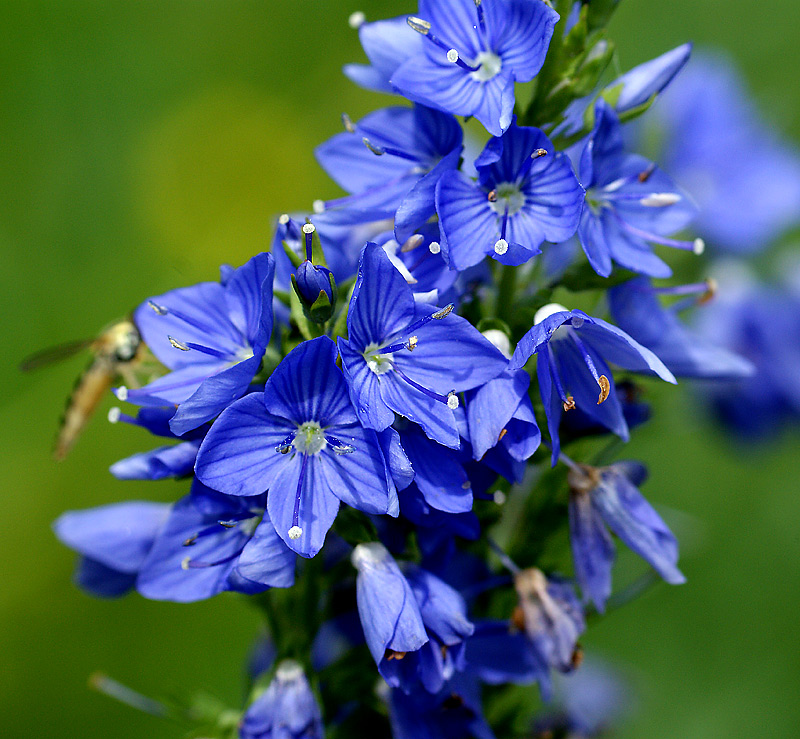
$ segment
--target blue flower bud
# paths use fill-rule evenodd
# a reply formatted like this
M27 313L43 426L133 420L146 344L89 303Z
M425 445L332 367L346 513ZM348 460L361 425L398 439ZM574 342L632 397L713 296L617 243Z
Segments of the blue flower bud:
M309 261L304 261L297 269L295 274L297 287L300 297L311 306L318 299L320 292L324 292L332 305L334 299L330 279L330 270L324 267L320 267L313 264Z

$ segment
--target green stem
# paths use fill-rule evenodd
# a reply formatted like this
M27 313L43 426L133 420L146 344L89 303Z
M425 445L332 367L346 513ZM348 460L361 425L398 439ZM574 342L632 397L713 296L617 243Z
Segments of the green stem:
M499 275L498 286L495 298L495 309L494 313L496 318L506 321L514 314L514 298L516 290L517 268L509 265L500 265L499 270Z

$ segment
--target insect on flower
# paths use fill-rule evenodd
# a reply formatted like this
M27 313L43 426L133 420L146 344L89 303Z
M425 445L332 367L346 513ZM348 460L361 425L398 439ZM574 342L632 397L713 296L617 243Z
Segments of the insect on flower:
M78 379L68 399L56 439L53 455L58 460L63 460L68 454L104 396L119 377L128 385L135 388L138 384L135 375L135 368L140 365L145 348L138 329L131 320L125 319L109 326L93 339L66 343L40 351L29 356L21 362L20 368L24 373L68 358L87 348L93 352L93 359Z

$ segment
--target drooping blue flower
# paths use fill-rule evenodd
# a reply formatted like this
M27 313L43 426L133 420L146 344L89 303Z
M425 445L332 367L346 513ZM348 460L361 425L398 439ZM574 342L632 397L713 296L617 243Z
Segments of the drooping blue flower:
M502 137L490 139L475 163L478 174L477 183L459 172L444 172L436 189L436 209L439 215L443 249L452 269L462 270L478 263L487 255L505 264L520 265L538 253L544 241L560 242L572 237L577 227L583 201L583 193L568 158L562 153L556 153L552 143L541 130L513 124Z
M429 640L418 605L408 582L392 557L383 545L375 542L356 546L352 555L352 563L358 571L357 584L357 606L367 644L379 671L389 685L393 687L400 687L402 670L401 664L408 656L423 647Z
M456 393L478 386L501 373L507 361L469 322L451 313L452 306L441 309L415 302L412 290L381 247L369 242L364 248L358 277L349 308L347 340L339 339L342 366L359 419L368 428L382 430L393 424L396 413L420 425L429 437L446 446L458 448L460 444L458 428L453 411L460 404Z
M110 471L117 479L132 480L157 480L172 477L182 477L192 474L198 449L209 427L206 424L185 434L180 443L162 446L148 451L135 454L111 465ZM173 439L179 438L170 430L169 422L174 414L174 408L144 407L139 409L135 418L123 413L116 407L109 412L109 422L116 423L120 421L145 428L155 435Z
M571 584L555 577L548 578L539 569L531 568L515 573L514 582L519 600L518 625L546 664L561 672L571 672L579 663L578 639L586 627L583 610Z
M274 676L267 689L252 702L245 713L239 728L239 739L323 739L325 734L319 705L300 664L292 660L284 660L278 665Z
M653 351L676 376L720 380L746 378L753 375L755 368L750 362L720 346L688 329L679 319L678 310L684 306L683 301L665 309L661 305L658 298L659 294L674 295L700 295L699 300L689 296L689 303L694 304L712 298L715 288L711 282L667 288L654 288L647 278L641 277L611 288L608 293L609 308L612 316L620 328L637 341Z
M781 139L757 111L731 61L723 56L706 54L695 57L670 88L654 113L664 145L661 157L675 179L692 195L700 208L695 226L714 248L742 254L760 252L800 218L800 154L795 146Z
M585 596L592 601L600 612L604 611L606 602L611 592L611 572L615 551L608 528L632 550L650 564L667 583L682 584L686 579L677 567L678 553L677 541L661 518L637 489L647 477L645 466L635 462L619 462L606 467L597 468L572 463L568 478L570 487L569 516L570 535L576 577Z
M272 283L275 269L272 255L264 253L254 257L239 269L223 271L223 283L207 282L174 290L146 301L135 310L134 319L144 341L159 361L172 371L140 389L117 389L118 398L140 405L160 406L179 405L170 423L173 433L181 435L212 419L232 402L244 394L260 366L272 329Z
M529 459L539 446L541 437L528 393L531 378L523 369L513 372L506 372L477 389L468 393L466 407L471 445L475 459L482 459L488 450L501 443L513 458L522 461Z
M418 17L408 17L408 24L424 38L422 52L417 49L392 73L390 84L409 99L456 115L475 116L493 136L500 136L511 124L515 100L514 83L531 81L541 69L559 15L548 4L534 0L485 0L479 4L471 0L453 0L446 4L430 0L420 0Z
M347 198L325 203L326 208L345 205L362 209L385 209L388 216L394 217L396 237L402 244L435 213L435 186L444 171L458 168L463 136L461 127L452 116L418 104L412 108L394 107L374 111L356 124L345 117L346 132L338 134L315 149L316 158L329 175L344 189L353 194Z
M87 592L100 597L118 597L130 590L135 584L137 575L169 513L169 506L165 504L139 501L107 505L87 510L65 512L53 523L55 535L65 544L78 552L81 557L75 576L76 583Z
M231 495L256 495L268 489L267 506L270 518L281 537L291 549L305 557L313 557L320 549L337 513L341 501L368 513L397 515L398 504L388 469L375 432L362 427L349 398L345 381L336 364L336 347L328 337L322 337L300 344L280 364L266 384L264 392L251 394L231 405L214 424L201 446L196 465L196 474L206 485Z
M595 105L595 127L582 152L580 162L580 180L586 191L586 202L580 219L579 238L590 263L597 273L606 277L610 275L613 262L633 271L656 277L667 277L671 275L670 267L652 252L650 242L701 253L704 248L703 240L681 241L668 237L686 226L697 212L694 203L656 165L643 157L625 152L619 119L611 107L602 98Z
M676 383L675 378L657 356L618 328L598 318L591 317L579 310L570 311L558 304L549 304L540 309L534 319L535 324L521 339L508 366L511 371L520 369L533 354L537 354L537 375L551 439L553 466L560 454L559 425L562 414L578 406L589 416L624 440L628 439L628 428L607 361L632 371L654 374L667 382Z
M289 587L294 583L295 554L285 546L277 535L266 511L264 495L243 497L224 495L208 488L195 479L190 493L174 505L139 570L137 588L140 594L150 599L183 602L190 602L205 599L227 590L249 593L260 592L270 587Z

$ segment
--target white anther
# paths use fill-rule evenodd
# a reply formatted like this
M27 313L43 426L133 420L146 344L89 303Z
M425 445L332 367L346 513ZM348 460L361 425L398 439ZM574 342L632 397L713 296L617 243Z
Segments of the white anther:
M501 238L495 243L494 248L495 253L499 255L504 255L508 252L509 246L508 242L506 240Z
M288 535L290 539L295 540L299 539L303 533L303 529L298 526L293 526L288 530Z
M318 199L313 202L312 207L314 214L322 214L325 210L325 201L321 200L322 199Z
M410 237L405 242L400 249L402 253L406 253L412 251L420 246L424 241L424 236L421 234L415 234Z
M471 482L468 480L463 483L462 484L462 489L467 490L469 490L471 487Z
M154 301L150 300L148 302L149 307L158 315L162 316L168 314L168 309L162 306L157 304Z
M170 336L167 336L168 340L172 347L178 349L182 351L190 351L190 348L185 344L177 340Z
M493 493L493 500L496 505L501 506L505 504L507 497L505 493L500 490L498 490Z
M187 556L181 562L181 568L184 570L189 570L191 558Z
M453 391L447 395L447 407L453 410L457 409L460 403L458 397L454 391Z
M441 253L441 247L438 241L432 241L428 247L430 252L435 255Z
M457 49L448 49L446 56L447 60L452 63L457 63L459 59L459 55Z
M116 397L123 402L128 400L128 388L123 385L116 389Z
M114 424L118 423L121 416L121 409L115 406L109 409L108 414L108 419L109 423Z
M351 14L348 19L348 25L353 29L359 29L366 21L366 17L363 11L356 11Z
M316 230L314 225L311 223L305 223L302 227L302 229L303 233L307 234L311 234L312 233Z
M681 200L681 196L676 193L653 193L646 196L639 201L641 205L649 207L665 207L673 205L677 203Z
M454 304L451 303L446 306L433 314L432 315L433 319L440 320L444 318L450 314L454 308Z
M699 255L703 254L705 247L705 241L701 238L696 238L693 243L693 250L694 254Z
M424 35L426 35L430 32L431 26L429 22L414 16L409 16L407 19L407 24L415 31Z
M557 303L550 303L541 307L536 313L534 317L534 325L539 324L547 318L552 315L559 312L568 312L568 309L562 305Z
M290 216L288 214L284 213L285 214L280 215L278 219L278 223L282 225L284 225L288 224L290 220Z

